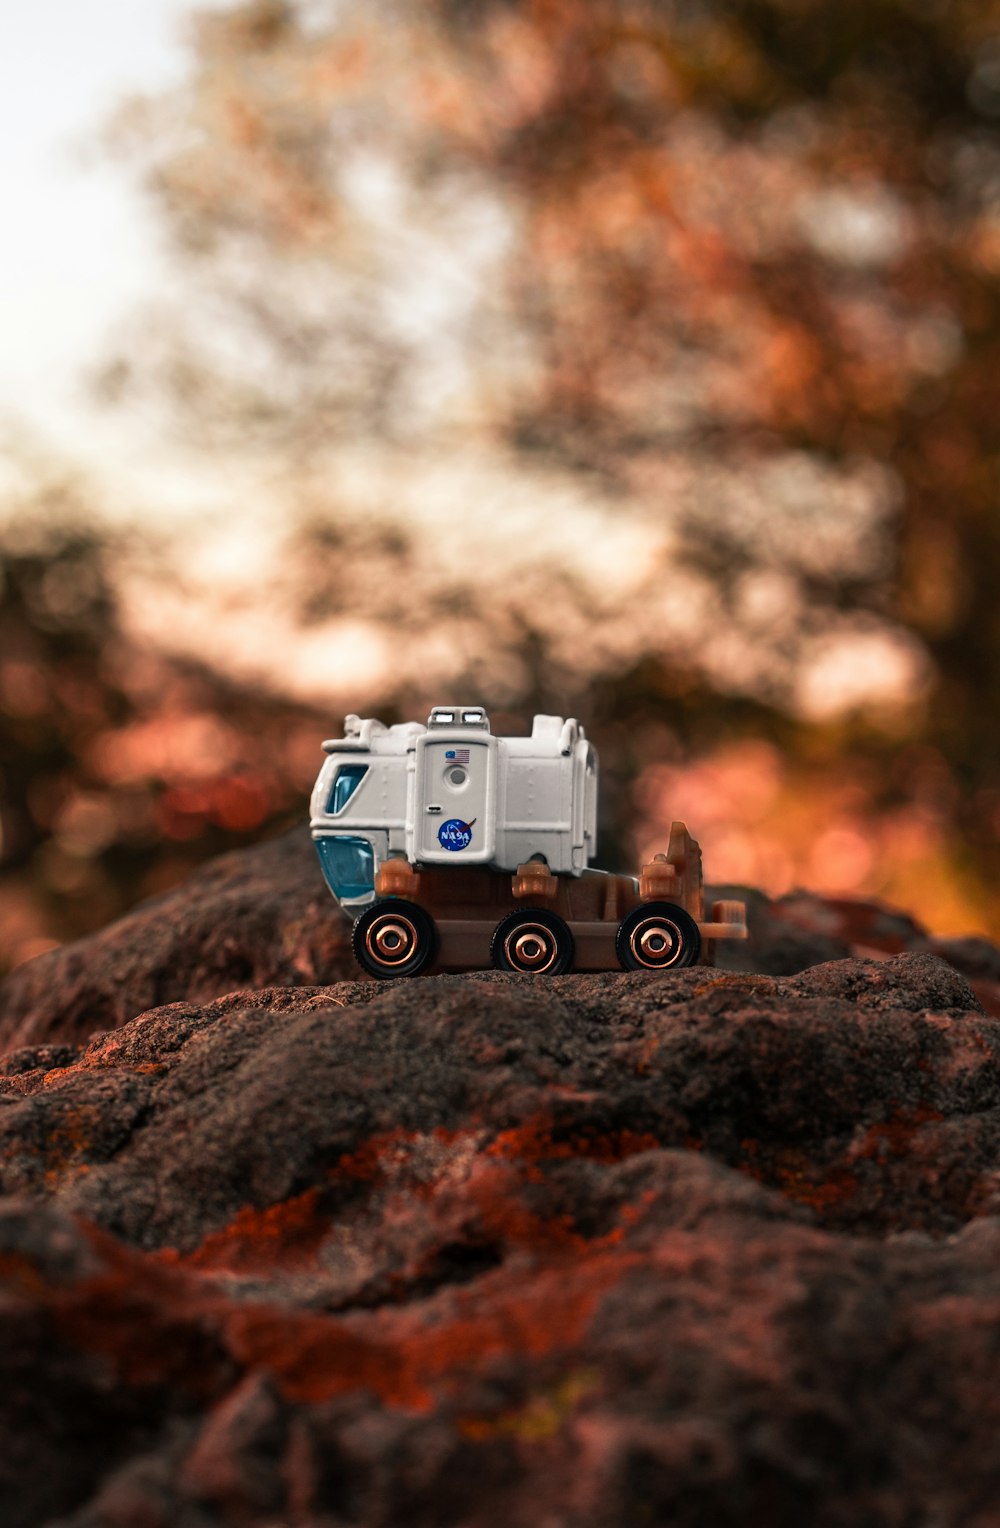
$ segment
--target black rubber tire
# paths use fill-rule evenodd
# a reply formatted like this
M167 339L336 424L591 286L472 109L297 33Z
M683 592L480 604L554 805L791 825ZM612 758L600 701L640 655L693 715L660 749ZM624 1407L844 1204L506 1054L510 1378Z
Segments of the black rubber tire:
M356 920L352 932L352 946L355 959L366 972L379 979L417 976L429 967L436 957L438 946L437 929L431 916L420 906L401 898L386 898L367 907Z
M526 908L509 913L497 926L491 940L491 959L496 969L538 975L560 975L571 969L574 960L575 946L569 927L562 918L546 909Z
M616 935L616 951L620 965L627 970L676 970L696 964L701 952L701 937L695 920L680 906L667 902L649 902L635 909L622 921Z

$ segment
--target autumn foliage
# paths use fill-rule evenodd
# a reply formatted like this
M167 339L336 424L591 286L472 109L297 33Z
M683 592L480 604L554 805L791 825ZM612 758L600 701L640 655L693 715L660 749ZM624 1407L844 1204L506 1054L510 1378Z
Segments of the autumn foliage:
M256 465L287 522L283 569L303 624L382 655L352 692L349 660L316 697L352 709L416 710L461 688L516 726L536 708L580 714L597 738L606 767L606 857L646 838L676 792L705 806L709 873L785 891L796 882L894 896L940 927L996 926L1000 653L1000 447L995 426L1000 355L1000 7L995 0L615 0L387 0L334 4L263 0L201 15L193 27L190 75L173 95L125 107L113 128L170 237L184 302L150 310L100 375L109 399L152 399L189 445ZM212 779L179 779L158 807L149 856L205 853L293 804L289 786L263 786L242 764L239 705ZM301 791L308 770L271 761L264 773ZM216 700L190 702L211 730Z

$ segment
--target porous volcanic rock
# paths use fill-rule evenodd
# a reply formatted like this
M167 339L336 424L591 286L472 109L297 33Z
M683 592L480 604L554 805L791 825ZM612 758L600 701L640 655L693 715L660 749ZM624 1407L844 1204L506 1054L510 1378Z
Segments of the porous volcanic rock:
M824 896L800 890L771 901L758 893L733 891L724 895L746 895L750 945L721 946L720 965L778 973L804 969L817 961L850 954L863 957L908 951L936 954L967 976L976 995L987 1011L1000 1016L1000 949L984 936L934 937L908 913L875 900ZM827 954L819 953L826 944Z
M40 956L15 969L0 985L0 1052L26 1046L74 1044L172 1000L204 1003L233 991L283 985L302 987L358 976L350 949L350 921L326 891L306 828L254 847L220 857L171 892L150 900L99 933ZM739 897L747 903L748 942L718 942L714 960L720 970L787 976L847 955L911 950L937 953L970 976L976 992L989 1011L1000 1013L1000 951L983 939L934 941L908 916L875 903L824 898L801 892L773 901L751 887L708 887L705 900Z
M1000 1368L1000 1021L985 1014L962 975L929 953L875 961L839 960L787 978L711 971L527 978L494 973L264 990L160 1007L78 1048L19 1050L0 1079L0 1493L10 1528L205 1528L222 1524L262 1528L625 1528L634 1525L981 1525L995 1521L1000 1462L995 1446Z
M14 970L0 986L0 1050L31 1044L75 1042L134 1017L138 1013L174 1000L206 1001L238 988L325 983L354 973L349 943L350 924L325 888L307 830L296 830L278 839L218 857L177 888L145 902L101 932L37 957Z
M800 916L797 902L786 907L787 899L773 900L754 888L732 885L706 888L706 907L717 899L735 899L744 902L749 937L747 941L718 941L715 948L714 963L719 969L775 975L792 975L817 964L848 957L852 952L851 942L841 936L840 924L829 917L826 902L819 898Z

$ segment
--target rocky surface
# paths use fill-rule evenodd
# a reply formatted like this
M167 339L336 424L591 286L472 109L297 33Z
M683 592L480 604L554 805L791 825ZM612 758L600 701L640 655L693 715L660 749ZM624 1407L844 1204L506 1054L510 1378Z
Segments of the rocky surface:
M78 1048L19 1050L7 1059L0 1085L0 1484L11 1524L96 1528L154 1525L494 1525L988 1523L1000 1477L994 1446L1000 1379L1000 1030L958 973L929 954L830 963L786 979L694 969L667 979L638 973L540 980L495 974L270 990L158 1008Z
M299 830L253 848L220 856L175 890L147 901L103 931L39 957L15 969L0 986L0 1047L82 1040L97 1031L117 1025L153 1007L177 1000L206 1001L233 990L271 985L299 985L336 980L355 972L349 944L349 924L324 886L307 830Z
M357 976L350 950L350 924L325 889L307 831L303 828L249 850L222 856L174 891L146 902L102 932L39 957L16 969L0 986L0 1051L27 1045L78 1043L150 1009L173 1001L206 1002L234 991L279 985L301 987ZM750 939L746 944L719 944L716 959L721 969L785 976L849 954L898 953L908 950L937 952L969 976L988 1011L1000 1013L1000 951L983 939L932 941L914 919L876 904L816 897L800 892L773 902L752 888L719 886L708 890L706 898L739 897L747 902Z
M904 914L807 898L752 902L751 970L526 978L489 972L384 984L350 978L341 921L295 836L228 859L96 938L15 972L3 997L10 1052L0 1063L0 1499L8 1528L623 1528L646 1524L993 1528L1000 1483L1000 1023L979 1001L1000 967L985 941L949 942L947 964Z

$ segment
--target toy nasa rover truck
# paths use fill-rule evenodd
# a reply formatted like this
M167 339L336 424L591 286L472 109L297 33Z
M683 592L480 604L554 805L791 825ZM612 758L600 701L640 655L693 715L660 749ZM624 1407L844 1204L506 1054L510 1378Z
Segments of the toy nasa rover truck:
M324 742L325 759L311 797L311 828L327 885L344 908L356 916L352 947L360 965L375 978L414 976L430 968L457 970L487 967L541 974L615 969L673 970L710 957L713 940L746 938L744 904L716 902L709 922L704 919L700 849L681 822L673 823L666 853L656 854L636 878L586 868L596 839L597 757L577 720L536 714L530 737L496 737L481 706L434 707L427 724L386 725L348 715L343 739Z

